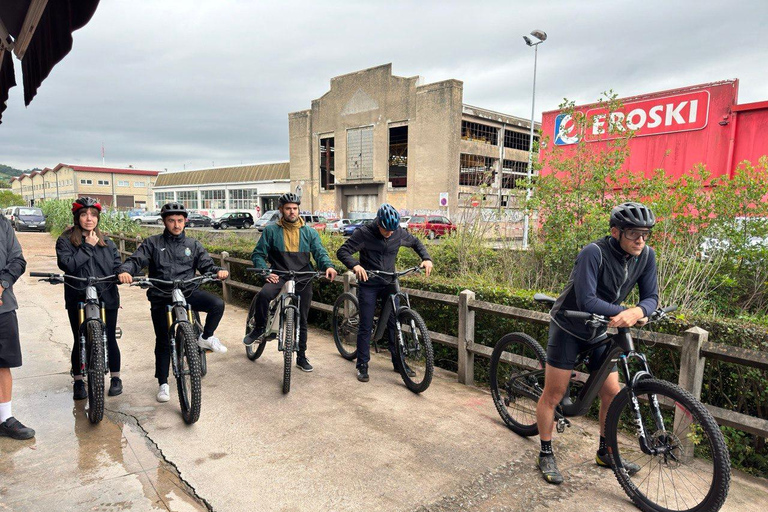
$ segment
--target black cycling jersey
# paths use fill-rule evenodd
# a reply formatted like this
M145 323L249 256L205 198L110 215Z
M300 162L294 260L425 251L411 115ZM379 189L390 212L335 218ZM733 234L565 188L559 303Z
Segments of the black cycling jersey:
M350 269L359 264L366 270L378 270L390 272L394 272L396 257L401 246L412 247L422 260L432 260L429 254L419 239L401 228L396 229L388 239L381 234L376 221L362 226L354 231L352 235L337 251L337 256L342 263ZM356 260L352 255L360 251L360 261Z

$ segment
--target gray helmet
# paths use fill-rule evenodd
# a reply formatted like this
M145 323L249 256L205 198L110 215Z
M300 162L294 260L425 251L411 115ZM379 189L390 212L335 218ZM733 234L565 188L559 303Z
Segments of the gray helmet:
M630 227L651 228L655 227L656 221L655 216L651 210L643 204L634 202L627 202L614 207L611 212L610 221L610 227L617 227L621 229Z
M299 196L295 194L289 192L279 197L278 202L279 206L281 207L289 203L294 203L298 205L302 204Z

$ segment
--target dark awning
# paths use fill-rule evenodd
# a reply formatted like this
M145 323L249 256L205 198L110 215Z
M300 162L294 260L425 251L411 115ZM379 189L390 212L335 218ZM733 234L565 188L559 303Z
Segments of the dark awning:
M41 84L47 77L54 66L64 58L72 49L72 32L86 25L93 15L100 0L1 0L0 5L0 83L0 117L5 107L5 102L8 98L8 90L16 85L10 48L22 62L25 105L29 105Z

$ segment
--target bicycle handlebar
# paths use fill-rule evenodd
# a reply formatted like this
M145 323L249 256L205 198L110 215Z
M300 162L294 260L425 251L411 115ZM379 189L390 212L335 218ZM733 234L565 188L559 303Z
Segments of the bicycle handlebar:
M138 286L143 288L148 287L153 287L157 288L157 284L173 286L174 287L180 287L189 284L204 284L208 282L219 280L216 274L212 273L207 273L187 279L174 280L172 281L142 276L138 276L130 286Z
M610 322L610 318L600 315L585 312L569 310L564 310L563 315L567 318L579 319L583 320L588 324L592 324L596 326L600 324L607 324ZM671 305L664 308L658 308L649 315L648 323L657 321L663 319L667 314L677 310L677 305Z
M320 278L325 276L325 271L290 271L274 269L261 269L253 267L245 268L245 271L259 274L263 276L267 276L271 274L287 276L308 276Z
M395 276L400 277L410 273L422 273L422 268L417 266L416 267L412 267L402 271L389 272L385 271L377 270L366 270L366 273L369 274L381 276L383 275L390 276Z

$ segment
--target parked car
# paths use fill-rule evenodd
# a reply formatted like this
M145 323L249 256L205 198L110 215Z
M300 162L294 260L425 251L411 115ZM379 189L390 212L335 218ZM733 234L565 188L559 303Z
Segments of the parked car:
M300 215L304 221L306 225L313 228L318 231L322 231L326 229L327 221L328 220L323 217L315 215L305 214Z
M12 220L13 212L16 208L24 207L20 205L18 206L12 206L8 207L3 210L3 214L7 220L8 219L13 224Z
M212 220L210 217L200 214L196 212L189 212L186 222L186 226L191 228L198 227L210 227L212 224Z
M144 214L144 210L140 209L133 209L126 212L128 217L132 219L141 215Z
M46 231L46 218L41 209L36 207L29 207L19 206L17 207L13 207L10 220L16 231L32 230L41 231Z
M454 232L457 228L450 220L443 216L429 215L427 216L414 216L409 220L407 229L411 232L418 233L423 233L427 238L432 239Z
M326 226L326 230L331 233L336 233L340 234L343 228L348 225L355 222L349 219L337 219L335 220L329 220Z
M371 218L365 219L352 220L351 223L343 227L342 232L343 236L351 236L354 231L358 228L362 226L370 223L375 222L375 218Z
M230 227L235 227L238 229L248 229L255 224L252 215L246 212L227 212L217 219L212 221L212 227L215 229L220 229L224 230Z
M162 225L163 221L159 211L153 211L149 212L146 212L138 216L132 218L132 221L138 224L155 224Z
M279 218L279 214L278 210L271 210L264 213L255 223L255 227L259 232L263 232L264 228L268 225L276 223Z
M400 228L405 229L409 228L408 227L408 222L410 221L411 217L412 216L401 216L400 221Z

